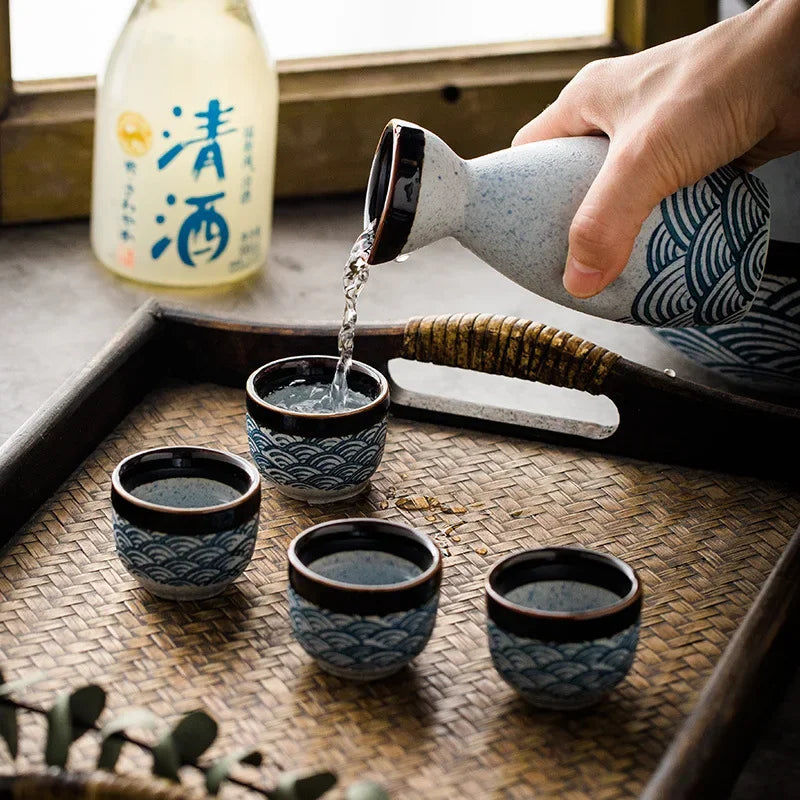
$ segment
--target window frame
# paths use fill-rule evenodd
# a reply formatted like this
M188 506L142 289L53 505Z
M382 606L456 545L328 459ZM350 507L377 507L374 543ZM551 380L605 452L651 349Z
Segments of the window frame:
M393 116L404 116L439 132L463 156L470 157L506 146L510 133L545 107L584 65L596 59L636 51L698 30L717 20L717 0L613 0L613 36L499 44L279 62L280 100L276 194L279 198L363 191L376 139L385 122ZM0 0L0 224L87 217L89 213L95 78L14 83L11 74L9 0Z

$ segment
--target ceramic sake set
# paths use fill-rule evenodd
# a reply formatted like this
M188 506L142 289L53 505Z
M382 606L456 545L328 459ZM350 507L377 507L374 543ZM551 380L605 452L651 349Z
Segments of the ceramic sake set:
M348 387L370 398L370 402L356 409L324 414L295 411L270 403L267 397L273 392L299 379L312 384L330 384L334 376L338 359L332 356L303 356L282 359L263 366L250 376L246 385L246 421L250 453L266 481L279 491L292 498L314 503L326 503L347 499L365 491L382 458L387 429L387 418L390 400L388 382L379 371L355 360L348 375Z
M497 563L486 580L487 630L491 658L500 676L535 707L573 710L597 703L624 678L631 666L637 644L642 591L634 570L615 558L583 549L550 548L520 552ZM313 526L294 538L288 552L288 599L290 627L296 640L323 670L348 680L369 681L388 677L409 664L427 646L436 621L443 570L441 553L431 538L403 524L369 518L335 520ZM112 475L112 519L117 552L125 568L153 595L171 600L198 600L219 594L244 572L252 557L258 530L260 482L254 467L235 455L200 447L164 447L137 453L121 461Z
M606 137L574 137L531 143L468 160L461 159L435 134L412 123L392 119L381 135L372 165L365 204L364 222L377 225L370 263L385 263L450 235L504 275L535 294L594 316L649 326L690 357L741 384L800 388L800 291L797 216L800 211L800 154L794 155L795 167L765 165L757 175L726 166L663 200L645 221L623 274L595 298L577 299L567 293L562 283L571 220L603 163L609 146ZM778 245L789 252L788 266L766 270L771 217ZM771 212L767 185L781 201Z
M296 536L288 551L288 598L290 626L296 640L322 669L349 680L368 681L387 677L409 664L426 646L434 629L443 571L442 556L431 538L405 525L375 518L336 520L311 527ZM638 636L641 590L633 569L613 558L581 549L526 550L495 565L486 582L487 630L492 660L502 678L535 706L550 708L578 708L596 703L624 678L632 663ZM257 469L238 456L203 447L161 447L128 456L112 474L112 521L117 552L125 568L152 594L170 600L198 600L219 594L243 573L252 558L257 536L262 485ZM308 356L276 361L257 369L247 381L247 429L252 458L276 490L309 502L332 501L362 491L380 462L385 439L389 389L382 374L355 361L352 385L371 399L365 407L335 415L290 412L263 399L289 377L303 376L313 382L332 377L335 358ZM325 416L335 417L331 427L314 427ZM320 475L332 478L322 485Z

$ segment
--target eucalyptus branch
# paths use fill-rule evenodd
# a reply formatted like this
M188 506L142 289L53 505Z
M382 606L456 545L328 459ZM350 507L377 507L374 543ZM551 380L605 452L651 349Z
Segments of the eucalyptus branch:
M229 775L226 780L240 787L274 800L279 800L279 796L275 794L273 790L245 781ZM47 718L48 712L43 708L6 696L0 702L13 706L19 710L35 714ZM125 732L121 731L113 735L152 755L153 751L153 746L144 741ZM185 764L199 770L205 777L212 767L195 761ZM101 727L95 723L89 729L99 734Z
M89 730L100 736L101 745L96 768L113 772L124 744L128 743L152 755L152 774L180 784L179 769L189 765L203 774L207 792L215 795L225 781L272 800L318 800L337 783L336 775L327 771L312 773L283 773L278 778L277 785L271 789L230 776L230 770L240 763L258 766L262 763L262 754L256 749L239 749L207 763L198 759L216 739L218 730L217 722L205 712L198 710L185 714L152 745L126 732L125 728L156 728L161 720L145 709L138 709L116 716L101 727L98 721L105 708L106 694L101 687L91 684L59 695L49 710L11 697L12 693L43 676L39 673L7 684L0 671L0 737L7 745L12 761L16 760L18 745L17 712L22 711L47 718L47 738L44 757L47 765L65 769L71 744ZM368 780L349 787L346 800L388 800L388 796L381 786Z

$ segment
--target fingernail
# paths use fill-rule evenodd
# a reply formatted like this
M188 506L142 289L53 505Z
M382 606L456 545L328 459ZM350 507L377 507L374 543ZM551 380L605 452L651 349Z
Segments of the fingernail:
M570 294L578 298L588 298L598 293L602 287L604 275L603 271L586 266L573 257L569 255L563 277L563 285Z

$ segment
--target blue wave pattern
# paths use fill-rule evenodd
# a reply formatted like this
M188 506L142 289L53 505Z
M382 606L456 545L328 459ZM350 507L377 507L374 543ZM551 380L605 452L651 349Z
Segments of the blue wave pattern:
M650 276L637 295L631 310L631 321L658 327L708 326L736 321L742 317L756 294L765 266L768 232L769 199L765 188L760 179L730 167L723 167L692 186L680 190L660 204L662 220L651 235L647 252L647 266Z
M192 536L159 533L139 529L114 512L113 527L117 552L125 568L132 574L168 587L203 587L232 581L243 573L252 556L256 541L258 528L258 516L234 529L215 533Z
M264 477L280 485L304 489L331 491L345 490L362 484L372 476L379 465L383 454L387 429L386 418L359 433L340 437L312 438L279 433L260 427L248 413L246 420L250 454Z
M389 675L403 667L423 650L433 630L438 604L438 594L416 609L379 616L365 616L336 613L322 608L304 599L290 587L288 591L290 622L294 636L306 652L318 661L322 667L333 674L358 680L371 680Z
M753 306L741 321L735 325L692 329L657 331L660 336L692 359L734 380L787 387L796 387L800 377L800 281L794 278L767 275L762 281Z
M598 702L626 676L633 662L639 634L638 622L612 637L583 642L547 642L521 637L503 630L490 620L487 624L491 655L496 669L504 680L534 705L545 708L560 709L582 708Z

